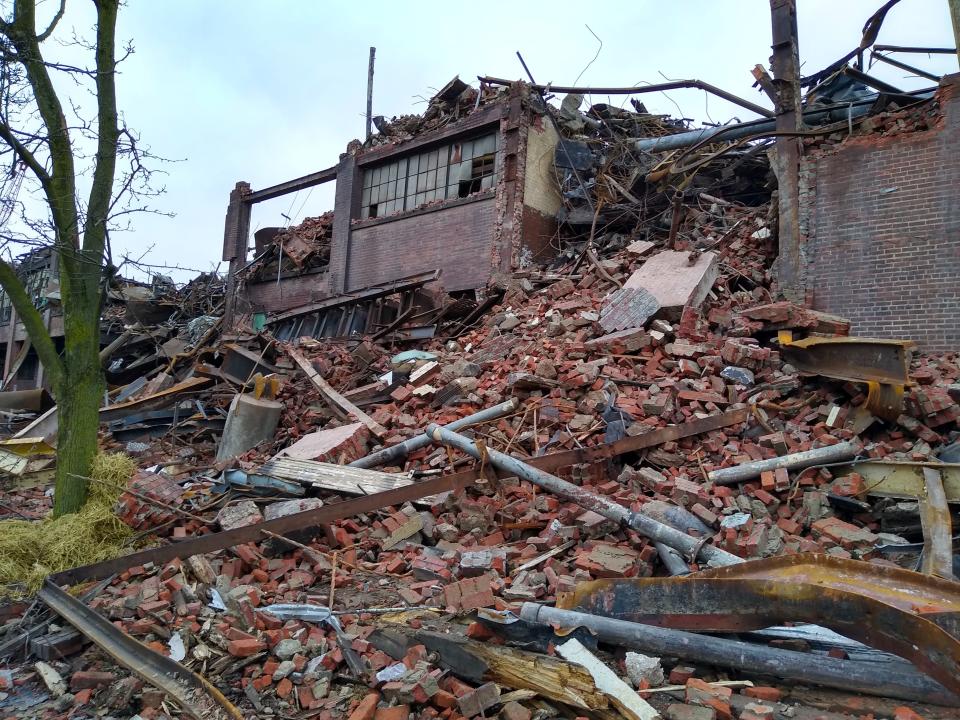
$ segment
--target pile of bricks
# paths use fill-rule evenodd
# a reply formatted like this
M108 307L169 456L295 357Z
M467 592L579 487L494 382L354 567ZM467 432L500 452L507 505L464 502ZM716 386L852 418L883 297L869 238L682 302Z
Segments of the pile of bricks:
M718 250L724 265L709 297L671 321L654 317L641 326L608 332L599 322L610 295L643 261L627 250L604 260L604 270L539 286L526 278L515 281L481 324L455 341L428 343L430 358L414 362L386 401L366 408L388 430L387 445L416 436L430 421L444 424L516 395L524 402L520 412L471 430L484 443L519 457L595 445L751 404L755 414L747 423L659 445L620 464L563 467L558 474L585 489L641 513L677 512L688 532L746 559L811 551L884 563L875 546L890 538L871 512L852 513L832 503L832 497L866 499L865 482L857 473L835 474L830 468L769 472L735 487L707 482L708 471L859 438L872 458L926 459L957 435L957 356L918 357L901 421L854 432L854 410L866 400L862 385L799 376L767 338L777 327L822 331L824 322L840 333L844 326L793 306L768 304L766 212L737 210L743 221ZM387 507L298 537L310 551L267 540L159 566L137 566L122 573L90 605L128 633L162 654L183 643L184 660L251 712L286 716L306 711L310 717L397 720L413 717L457 720L499 711L502 718L530 718L531 710L516 700L501 701L498 687L458 680L420 646L395 659L367 639L383 621L373 608L413 608L405 623L416 629L429 618L460 616L481 609L516 610L523 601L552 602L584 580L654 576L664 571L651 540L518 479L505 479L404 507ZM669 682L685 686L681 697L656 696L669 720L767 720L783 712L779 689L753 686L741 692L710 683L710 670L668 667ZM172 519L139 495L207 513L211 524L178 518L168 533L176 537L257 522L267 501L235 503L219 514L147 474L139 474L121 504L123 517L138 529ZM240 458L240 466L250 468L315 432L348 426L330 414L306 378L293 369L280 394L286 408L275 439ZM103 680L95 652L72 662L70 711L111 703L147 719L164 716L148 689L136 688L117 696L117 682ZM344 347L314 343L304 348L326 380L343 392L392 368L390 353L378 352L362 366ZM342 681L347 667L337 633L322 625L278 618L262 609L272 603L332 604L353 650L370 672L367 686ZM448 450L431 446L414 453L393 471L449 468ZM347 435L351 459L377 447L367 432ZM485 627L473 623L465 634L494 643ZM745 276L755 278L752 291L737 283Z

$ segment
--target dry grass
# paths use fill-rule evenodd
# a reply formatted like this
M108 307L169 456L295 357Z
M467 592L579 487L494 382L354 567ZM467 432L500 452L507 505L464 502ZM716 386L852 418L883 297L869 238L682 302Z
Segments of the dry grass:
M54 519L50 518L40 521L0 521L0 595L25 595L34 593L47 575L67 569L119 556L133 531L114 514L114 505L137 467L134 461L123 453L97 455L90 475L96 480L91 482L88 500L80 512Z

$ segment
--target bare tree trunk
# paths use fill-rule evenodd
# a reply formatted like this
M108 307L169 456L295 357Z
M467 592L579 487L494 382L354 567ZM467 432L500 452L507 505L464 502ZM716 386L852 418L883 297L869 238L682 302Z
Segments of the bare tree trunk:
M49 28L38 36L36 25L36 0L15 0L13 18L10 22L0 21L0 30L15 47L17 61L22 64L47 135L49 169L20 142L15 132L0 117L0 138L10 146L40 182L45 194L55 230L54 248L58 254L61 297L64 320L64 353L58 358L54 344L13 269L0 261L0 283L10 296L48 372L59 410L54 516L79 511L87 497L89 472L97 449L100 406L104 385L99 353L100 310L107 224L111 211L119 138L115 77L115 34L119 0L95 0L97 15L96 41L97 152L83 225L76 200L76 175L69 126L40 49L40 43L48 37L64 12L64 1Z
M79 510L86 500L88 491L88 477L92 461L98 448L99 409L103 383L98 354L99 348L94 326L88 330L91 339L80 343L74 340L73 347L67 354L66 375L64 383L57 396L59 429L57 445L57 458L54 517Z

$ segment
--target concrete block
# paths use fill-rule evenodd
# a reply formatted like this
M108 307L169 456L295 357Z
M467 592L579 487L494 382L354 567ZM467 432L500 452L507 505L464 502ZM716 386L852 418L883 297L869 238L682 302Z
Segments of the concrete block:
M624 289L645 289L659 302L660 308L657 316L678 321L685 306L697 307L703 302L718 276L719 270L719 259L715 252L706 252L699 255L694 263L689 262L690 252L662 251L645 262L643 266L634 272L624 285Z
M216 458L218 462L232 458L254 447L264 441L273 438L284 406L279 402L241 394L234 397L229 409L226 422Z

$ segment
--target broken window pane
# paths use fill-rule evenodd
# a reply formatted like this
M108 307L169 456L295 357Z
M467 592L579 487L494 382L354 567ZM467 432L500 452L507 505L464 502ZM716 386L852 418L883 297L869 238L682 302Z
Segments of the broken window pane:
M376 167L364 170L362 183L361 218L380 217L406 210L411 210L426 202L466 196L495 187L496 181L496 153L498 138L497 133L490 133L481 137L450 144Z

